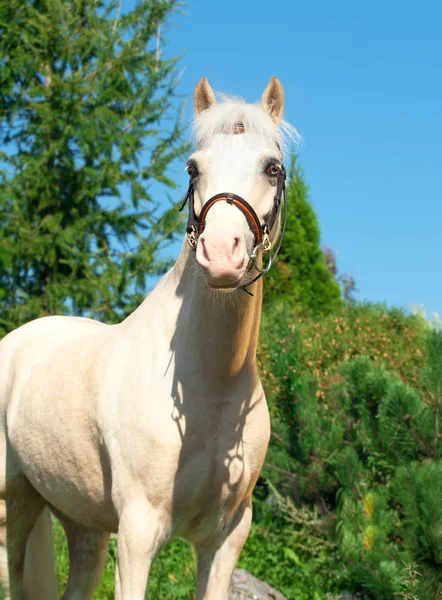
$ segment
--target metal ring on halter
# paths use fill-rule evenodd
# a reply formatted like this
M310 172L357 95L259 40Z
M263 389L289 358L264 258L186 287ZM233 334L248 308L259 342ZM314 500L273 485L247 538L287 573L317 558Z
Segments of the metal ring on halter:
M273 255L269 254L269 258L267 266L264 268L260 268L256 263L256 258L251 258L255 255L253 253L250 258L254 264L254 268L261 274L263 274L267 273L270 269L272 265L272 256Z
M261 269L257 264L259 250L262 250L263 255L267 252L269 252L272 246L272 244L270 240L268 231L264 231L263 241L255 247L252 253L249 258L253 265L256 270L261 274L267 273L270 269L272 265L272 256L270 253L268 263L266 267Z

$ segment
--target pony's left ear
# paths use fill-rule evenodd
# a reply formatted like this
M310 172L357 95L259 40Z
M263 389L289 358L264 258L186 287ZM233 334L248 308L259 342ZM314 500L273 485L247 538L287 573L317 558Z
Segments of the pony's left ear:
M194 110L196 115L198 115L205 110L206 110L216 103L216 99L213 91L206 77L202 77L196 86L194 92Z
M263 93L262 100L262 106L275 122L279 122L282 118L284 109L284 92L283 87L279 80L273 75Z

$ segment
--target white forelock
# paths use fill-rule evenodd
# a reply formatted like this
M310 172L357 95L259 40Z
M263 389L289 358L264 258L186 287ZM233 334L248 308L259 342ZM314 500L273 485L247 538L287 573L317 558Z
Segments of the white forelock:
M219 96L220 101L194 118L192 123L194 136L198 147L203 148L209 146L215 135L222 133L224 134L233 133L236 125L240 122L244 124L246 137L249 132L262 136L270 143L277 143L283 154L290 150L291 145L298 143L301 139L296 129L286 121L275 123L261 104L248 104L242 98Z

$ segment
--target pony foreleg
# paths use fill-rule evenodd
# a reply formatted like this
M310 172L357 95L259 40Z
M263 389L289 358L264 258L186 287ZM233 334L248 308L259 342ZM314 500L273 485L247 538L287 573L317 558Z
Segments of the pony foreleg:
M228 535L222 540L196 547L198 554L198 570L196 600L227 600L228 592L232 575L242 549L247 539L251 526L252 516L251 497L243 502L230 526Z
M144 600L150 568L156 555L169 536L169 529L161 519L159 514L143 499L128 503L122 512L119 522L115 590L115 600Z
M93 529L87 528L70 520L66 516L57 514L64 528L67 537L68 543L70 561L68 582L66 590L63 596L63 600L88 600L92 598L94 591L98 584L104 568L109 538L109 534Z

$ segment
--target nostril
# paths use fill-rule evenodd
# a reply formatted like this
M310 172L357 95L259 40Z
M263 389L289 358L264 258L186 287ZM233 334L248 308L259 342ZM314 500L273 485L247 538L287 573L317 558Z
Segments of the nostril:
M197 255L197 259L201 266L205 266L207 267L210 262L210 259L206 244L206 241L204 235L201 235L198 242Z
M238 268L242 267L244 260L244 254L243 245L239 236L235 236L233 239L232 246L231 259L233 264Z
M232 246L232 254L234 254L237 247L239 246L240 242L240 238L239 236L235 236L233 239Z
M202 245L203 257L204 255L205 260L210 261L209 253L207 248L206 241L204 237L202 237L200 241L201 241Z

